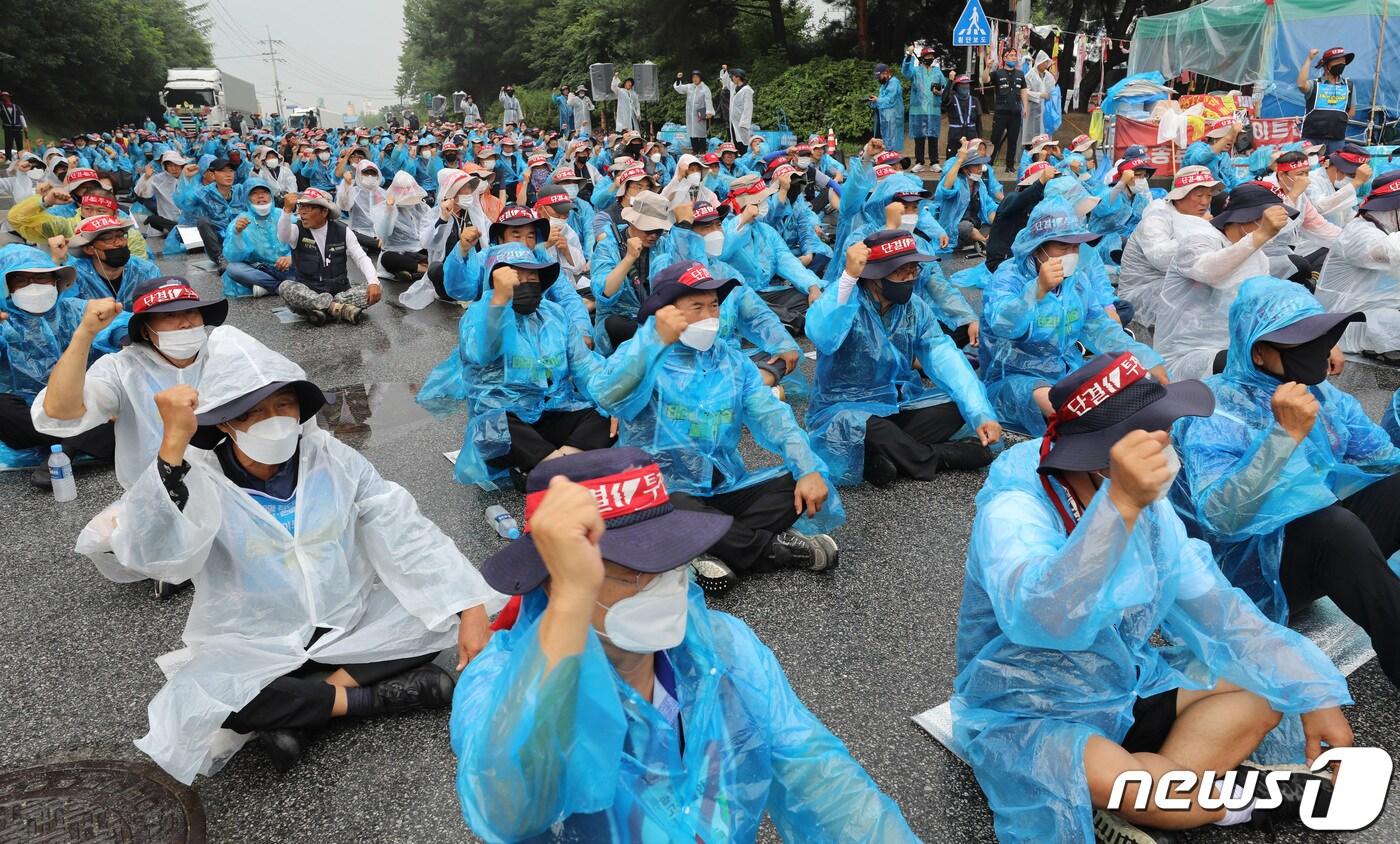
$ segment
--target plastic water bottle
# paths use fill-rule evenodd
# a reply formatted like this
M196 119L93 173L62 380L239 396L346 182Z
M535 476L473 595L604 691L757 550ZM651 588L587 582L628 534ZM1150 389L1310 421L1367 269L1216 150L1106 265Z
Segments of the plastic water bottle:
M500 538L511 540L521 537L521 532L513 516L501 505L492 505L486 509L485 516Z
M52 491L56 502L62 503L76 500L77 492L70 459L63 450L62 446L56 444L51 447L51 454L48 460L48 468L51 481Z

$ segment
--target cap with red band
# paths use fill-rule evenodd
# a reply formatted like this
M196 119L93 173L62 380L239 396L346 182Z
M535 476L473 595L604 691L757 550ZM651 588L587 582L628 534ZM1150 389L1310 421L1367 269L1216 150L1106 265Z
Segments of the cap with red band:
M760 193L768 189L766 184L761 181L756 181L751 184L739 187L732 187L729 195L732 197Z
M521 220L533 222L538 219L537 215L527 206L512 205L503 209L496 221L498 223L508 223ZM565 198L567 201L567 194Z
M876 164L888 164L893 162L897 162L901 159L901 155L898 151L888 150L878 154L875 159Z
M887 164L878 164L873 169L874 174L877 179L884 178L893 175L897 172L895 168Z
M870 248L868 262L876 262L911 253L917 252L917 243L911 235L890 240Z
M99 181L99 176L96 170L85 168L79 168L70 171L65 180L65 185L70 186L83 181Z
M1374 197L1379 196L1386 196L1400 194L1400 177L1385 183L1373 186L1369 195Z
M142 313L158 305L184 300L200 301L199 295L189 285L178 283L164 285L136 298L133 303L133 314Z
M1047 161L1039 161L1029 165L1025 171L1019 183L1019 184L1026 185L1038 178L1040 173L1048 169L1053 169L1053 165Z
M647 465L603 477L576 481L593 495L606 528L622 527L640 520L669 512L673 509L660 468L656 463ZM550 490L544 489L527 495L524 532L530 533L532 529L532 517Z
M542 207L560 204L567 204L572 201L570 196L566 193L562 193L543 195L539 197L533 207L537 211Z
M783 164L774 170L771 175L771 178L776 179L781 179L784 175L794 174L798 172L796 168L788 164Z
M644 179L651 179L644 167L633 167L624 171L618 180L623 183Z
M109 197L93 194L88 194L81 199L80 204L81 207L92 207L104 209L110 215L116 216L118 209L118 204L115 199Z
M1174 188L1184 187L1198 184L1216 182L1213 173L1206 168L1201 168L1198 170L1184 171L1178 174L1173 183Z

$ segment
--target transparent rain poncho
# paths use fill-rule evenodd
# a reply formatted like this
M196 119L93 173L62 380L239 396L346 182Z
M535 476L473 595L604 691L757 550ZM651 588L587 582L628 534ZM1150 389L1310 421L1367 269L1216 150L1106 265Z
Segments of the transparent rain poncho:
M978 370L993 406L1004 423L1036 436L1044 432L1047 423L1032 395L1038 387L1048 387L1083 364L1083 354L1077 342L1095 354L1130 351L1149 368L1162 364L1162 358L1151 348L1132 339L1103 309L1113 301L1103 301L1087 270L1078 269L1057 288L1039 299L1038 269L1032 259L1039 247L1060 237L1087 233L1068 203L1053 199L1040 202L1012 246L1012 256L1000 265L984 291ZM1094 265L1083 256L1096 253L1091 245L1080 244L1080 266ZM1034 236L1030 233L1040 227L1043 233Z
M827 479L833 493L809 526L805 516L802 526L823 533L844 524L844 512L824 463L817 457L789 405L775 397L752 362L731 342L719 341L702 353L679 343L663 344L656 331L654 318L648 318L632 339L618 348L609 360L609 372L620 371L631 380L632 388L600 390L602 409L620 419L620 444L641 447L656 458L671 489L693 495L710 496L729 493L776 477L786 469L796 480L815 471ZM745 427L761 447L782 458L782 465L755 470L748 469L739 447Z
M1400 448L1400 390L1397 390L1382 417L1382 426L1396 446Z
M997 837L1000 842L1093 842L1092 811L1083 762L1084 746L1094 734L1120 743L1131 726L1135 700L1175 688L1204 689L1225 679L1264 697L1275 710L1289 715L1352 702L1345 681L1325 655L1304 636L1269 621L1222 577L1205 544L1190 538L1166 500L1142 510L1130 534L1103 484L1069 535L1037 473L1041 442L1034 440L1011 447L995 461L976 500L957 635L957 675L952 702L954 731L994 812ZM1155 647L1150 639L1159 629L1171 647Z
M887 416L906 410L954 402L967 423L974 428L997 417L967 359L940 326L933 310L918 296L881 314L875 300L858 284L844 304L839 303L839 285L832 284L808 311L805 331L818 352L815 383L805 420L814 450L827 465L833 480L841 485L858 484L863 478L865 427L870 415ZM915 359L920 363L922 374L912 367Z
M77 282L62 294L65 298L89 299L116 298L127 309L131 309L136 288L143 282L166 274L153 261L132 254L124 267L117 291L114 296L110 283L99 275L93 264L96 259L80 254L72 254L66 264L74 267L78 274Z
M1171 498L1192 532L1209 542L1226 578L1249 595L1269 618L1284 623L1290 611L1279 578L1284 529L1293 520L1333 504L1400 470L1400 451L1353 396L1327 382L1308 388L1322 407L1309 436L1299 445L1274 419L1270 401L1281 380L1254 367L1250 351L1261 336L1325 310L1300 284L1259 276L1245 281L1230 311L1230 346L1225 371L1205 380L1216 395L1216 412L1209 418L1184 418L1173 433L1183 465Z
M158 658L167 681L148 706L150 730L136 745L175 779L188 784L199 774L212 775L248 737L220 728L225 718L248 703L268 684L309 660L338 665L405 658L454 647L459 612L481 604L494 611L505 604L446 536L420 513L410 493L382 477L361 454L318 428L313 418L301 426L295 523L291 533L250 495L227 478L213 452L187 450L189 499L183 513L173 504L152 461L122 498L126 515L111 535L115 554L134 574L175 582L192 579L195 594L183 635L186 648ZM216 408L271 382L305 380L301 368L237 332L210 336L197 412ZM318 626L331 631L307 646Z
M597 634L590 629L583 653L564 659L546 675L538 628L547 600L541 588L525 595L515 627L495 633L487 649L468 665L456 687L450 727L452 747L458 757L457 788L464 818L473 832L489 842L548 840L632 842L754 841L765 812L785 842L917 842L895 803L883 794L842 743L798 700L774 655L741 620L706 608L700 588L691 584L685 640L664 653L675 673L685 747L666 718L625 683L608 661Z
M1317 285L1316 297L1330 311L1341 312L1365 311L1366 322L1349 326L1339 343L1345 352L1387 352L1400 350L1400 234L1387 234L1367 217L1356 217L1351 220L1332 244Z

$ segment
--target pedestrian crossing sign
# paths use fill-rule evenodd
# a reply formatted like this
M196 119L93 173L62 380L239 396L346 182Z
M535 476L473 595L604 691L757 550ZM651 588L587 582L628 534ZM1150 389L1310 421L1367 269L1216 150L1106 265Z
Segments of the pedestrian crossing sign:
M991 44L991 33L989 24L979 0L968 0L967 4L955 25L953 35L953 46L987 46Z

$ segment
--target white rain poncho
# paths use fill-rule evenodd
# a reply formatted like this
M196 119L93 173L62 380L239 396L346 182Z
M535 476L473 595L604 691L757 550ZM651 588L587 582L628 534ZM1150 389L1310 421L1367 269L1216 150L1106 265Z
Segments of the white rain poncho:
M422 515L407 490L383 479L364 457L317 427L313 418L302 425L294 528L292 534L249 494L228 480L212 452L187 451L189 499L183 513L172 503L152 462L122 499L129 517L117 526L111 541L118 555L134 572L168 581L194 580L194 599L183 635L187 647L157 660L169 680L149 704L150 732L135 743L168 773L185 784L216 771L247 737L220 728L225 718L248 703L268 684L309 660L335 665L406 658L453 647L460 611L483 604L496 610L505 602L438 528ZM268 383L306 379L301 367L232 333L210 336L197 412L217 408ZM308 649L305 645L318 627L330 629Z
M702 201L717 205L720 201L716 194L703 184L704 169L701 160L693 154L687 153L680 156L673 177L661 191L661 195L667 199L671 210L682 204ZM692 165L701 166L702 184L694 186L694 191L686 180L689 169Z
M1171 380L1203 378L1211 374L1215 357L1229 346L1228 312L1243 281L1254 276L1269 276L1269 260L1263 249L1255 249L1252 236L1247 236L1233 244L1211 223L1203 219L1183 216L1177 223L1178 249L1161 286L1154 346L1166 361Z
M1358 198L1355 187L1350 178L1344 180L1340 188L1331 183L1326 166L1309 171L1309 186L1306 193L1312 203L1329 221L1338 226L1345 226L1355 215Z
M396 252L416 252L420 250L424 239L430 235L439 218L435 211L424 203L427 194L407 171L399 171L394 177L386 193L395 200L393 206L384 201L376 205L372 212L375 235L382 239L385 251Z
M375 222L371 213L384 201L387 192L381 187L366 188L359 183L359 179L365 176L366 171L372 171L377 178L380 170L370 160L362 160L354 165L353 181L348 183L343 181L337 184L335 196L337 206L348 215L348 223L354 232L369 237L375 237Z
M1135 306L1135 321L1148 326L1155 324L1161 286L1178 250L1177 221L1184 217L1169 200L1159 199L1149 204L1136 228L1124 246L1118 277L1117 295Z
M1400 351L1400 233L1388 235L1367 217L1355 217L1344 228L1330 250L1318 282L1316 296L1328 311L1337 312L1365 311L1367 322L1348 326L1339 344L1346 353Z

